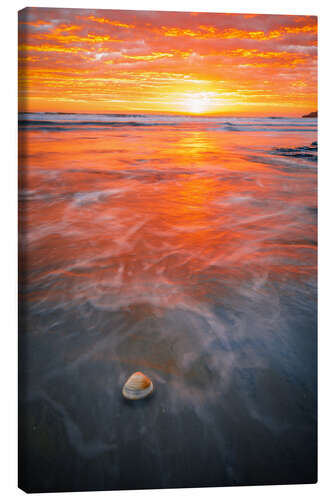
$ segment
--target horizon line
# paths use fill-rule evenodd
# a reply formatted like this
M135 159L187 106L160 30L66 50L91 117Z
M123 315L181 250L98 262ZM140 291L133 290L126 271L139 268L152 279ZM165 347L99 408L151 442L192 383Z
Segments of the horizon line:
M307 116L305 115L249 115L227 114L221 114L198 113L196 114L171 112L167 113L141 112L129 112L125 113L111 112L80 112L44 111L22 111L18 110L18 115L23 114L44 114L67 115L97 115L128 116L178 116L198 118L202 117L215 118L233 117L238 118L302 118ZM312 111L306 115L317 112L318 111ZM311 118L317 118L316 116Z

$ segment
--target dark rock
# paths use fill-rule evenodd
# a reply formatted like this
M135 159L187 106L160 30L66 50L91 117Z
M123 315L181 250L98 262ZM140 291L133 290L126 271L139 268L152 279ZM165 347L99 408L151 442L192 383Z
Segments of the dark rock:
M309 112L311 113L302 116L302 118L317 118L318 116L318 112L316 111L312 112Z

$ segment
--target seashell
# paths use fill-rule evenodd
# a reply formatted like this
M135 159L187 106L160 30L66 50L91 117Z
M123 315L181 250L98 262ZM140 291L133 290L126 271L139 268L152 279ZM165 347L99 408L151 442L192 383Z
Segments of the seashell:
M141 372L134 372L128 379L124 385L122 391L123 396L127 399L136 400L144 398L153 392L153 384L151 380Z

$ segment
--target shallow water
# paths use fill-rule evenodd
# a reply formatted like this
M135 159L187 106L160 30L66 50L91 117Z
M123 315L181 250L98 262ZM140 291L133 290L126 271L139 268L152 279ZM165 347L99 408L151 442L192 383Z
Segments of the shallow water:
M249 119L152 116L36 114L20 116L20 173L19 178L20 254L20 484L29 491L58 491L296 483L316 481L316 216L317 119ZM121 396L121 386L131 373L140 369L154 380L155 392L149 399L129 404Z

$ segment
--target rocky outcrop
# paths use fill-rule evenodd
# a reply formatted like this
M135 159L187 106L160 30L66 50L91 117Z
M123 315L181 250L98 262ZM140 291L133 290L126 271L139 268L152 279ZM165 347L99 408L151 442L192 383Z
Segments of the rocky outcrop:
M317 118L318 116L318 112L316 111L312 112L308 113L310 114L304 115L303 114L302 118Z

